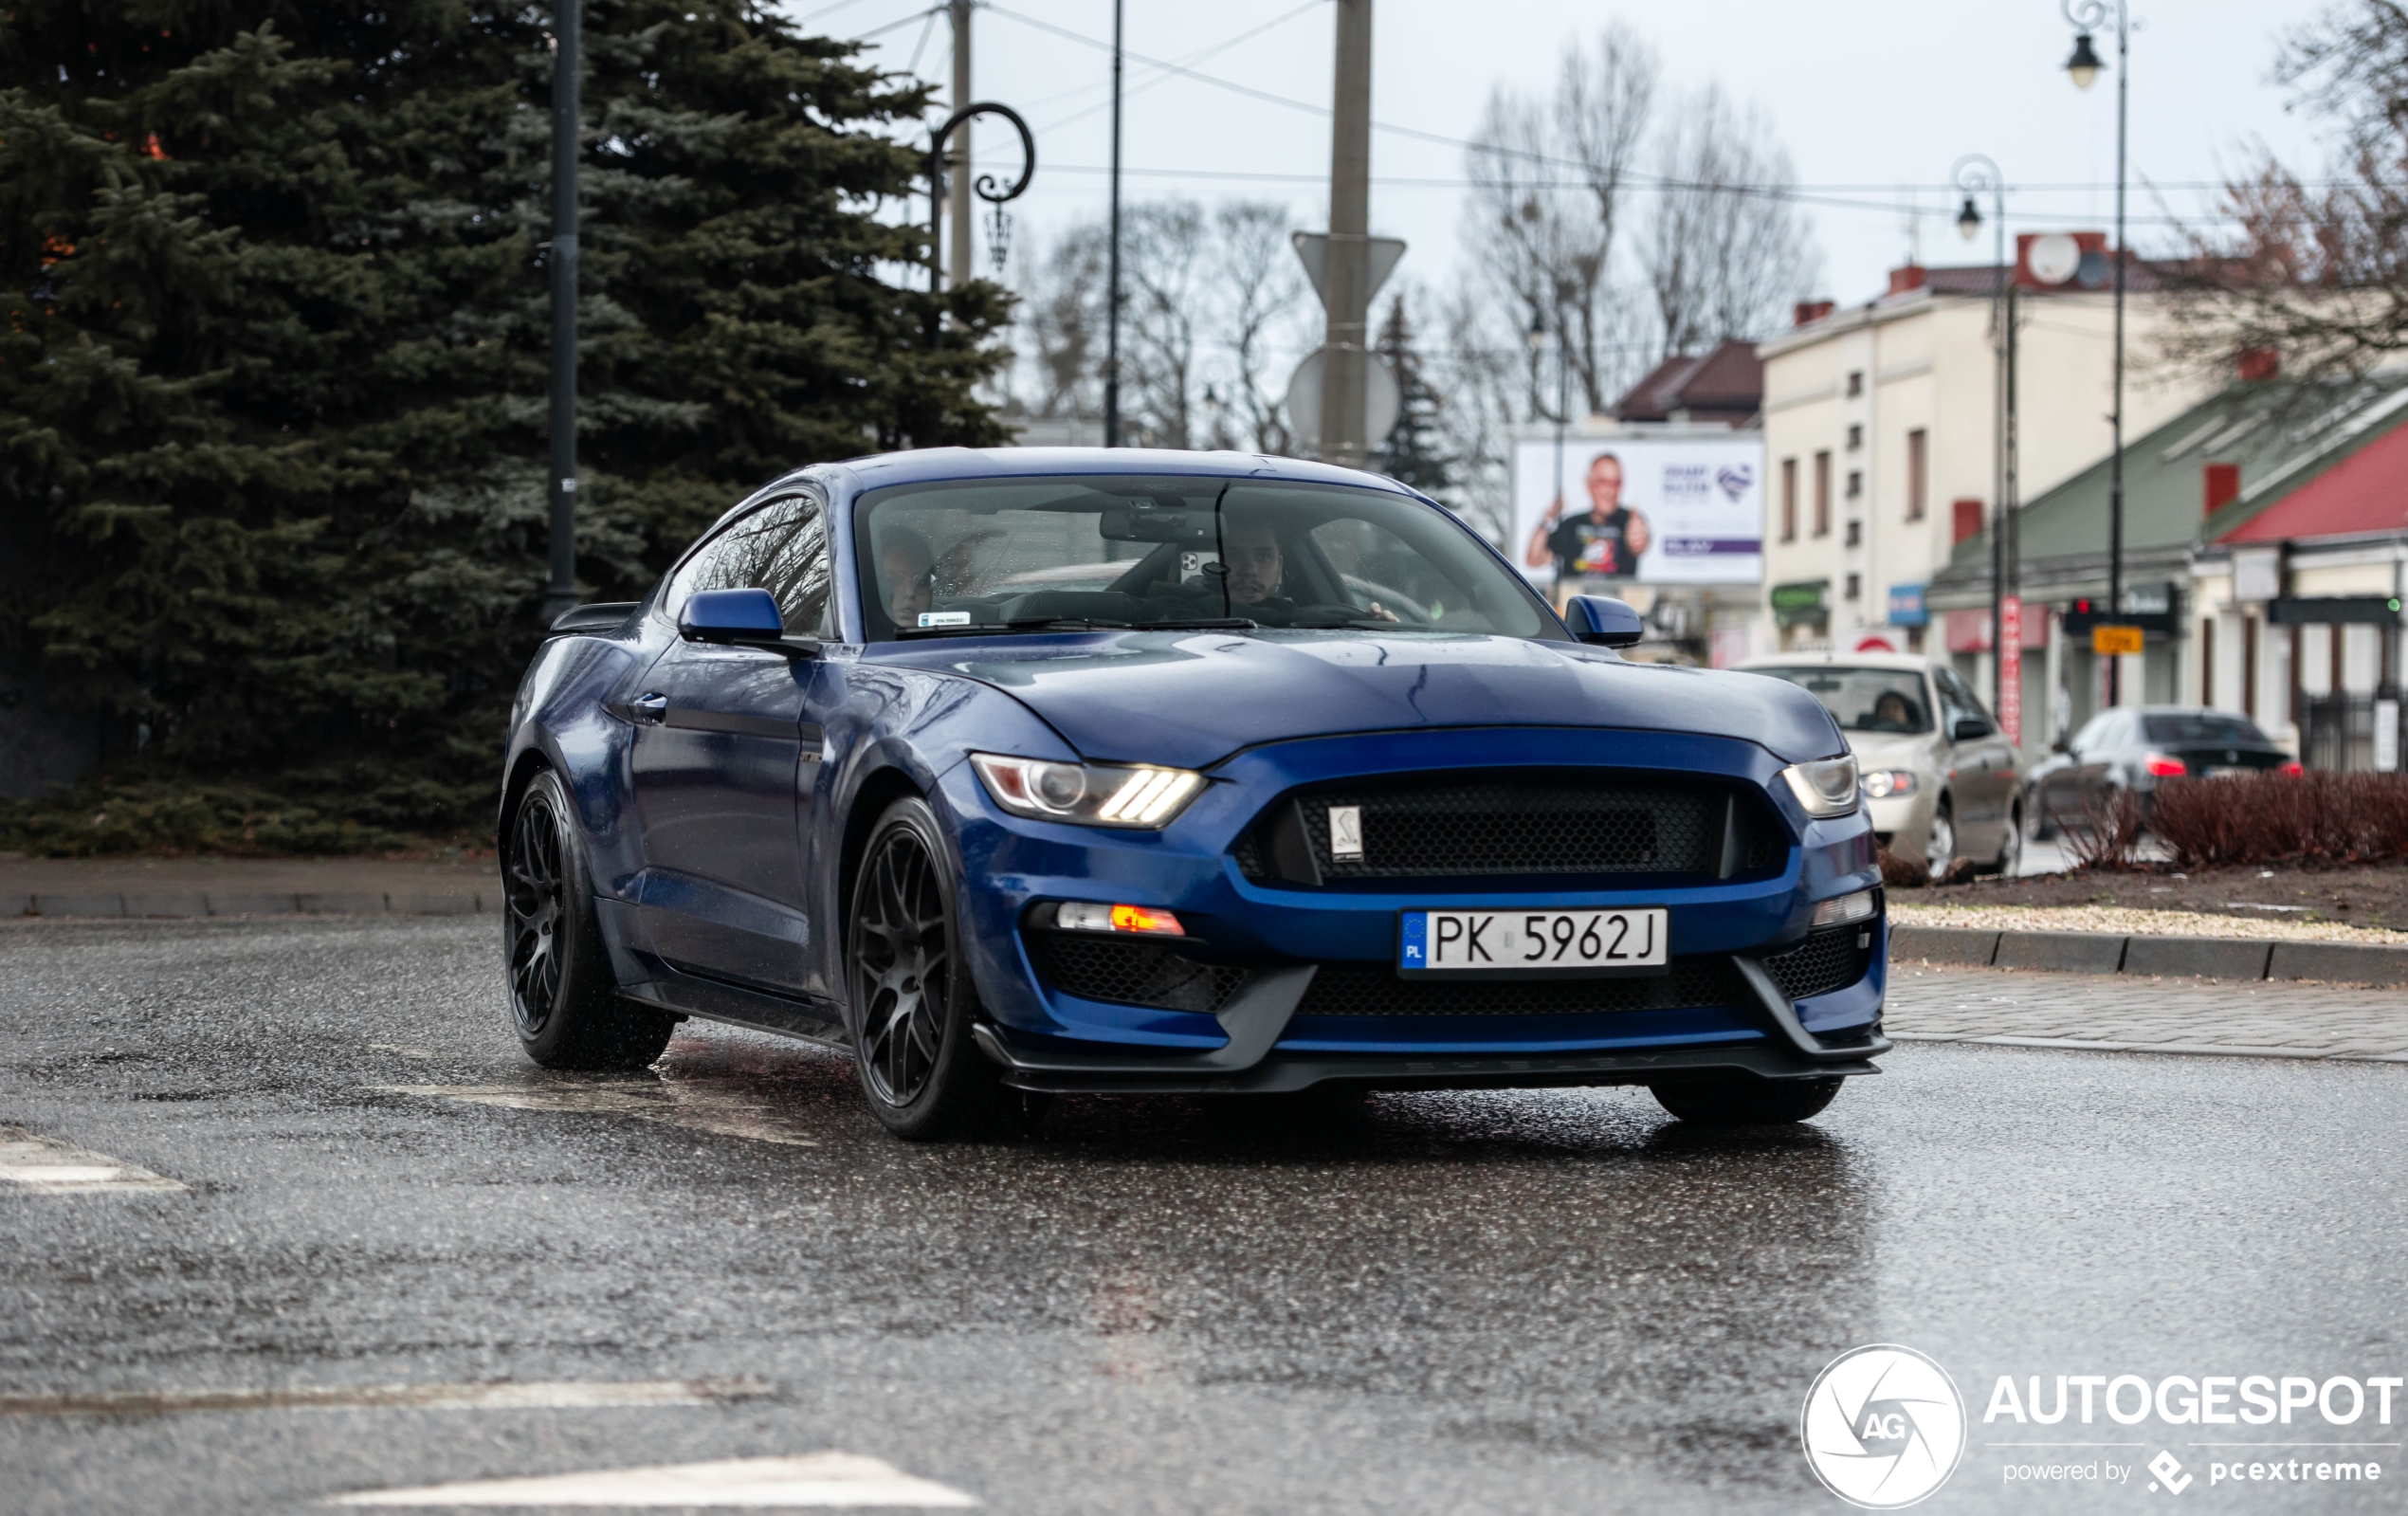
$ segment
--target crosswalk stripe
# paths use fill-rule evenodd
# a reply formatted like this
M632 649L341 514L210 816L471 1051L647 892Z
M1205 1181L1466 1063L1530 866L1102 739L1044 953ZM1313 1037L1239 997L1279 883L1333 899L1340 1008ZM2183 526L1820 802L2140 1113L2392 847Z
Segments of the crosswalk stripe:
M583 1409L720 1404L761 1397L775 1391L770 1381L755 1379L706 1379L686 1380L511 1382L307 1387L188 1391L142 1391L0 1396L0 1416L125 1416L270 1410L407 1409L440 1410Z
M825 1452L794 1457L762 1457L440 1485L413 1489L361 1492L337 1497L332 1504L367 1507L730 1507L962 1508L977 1506L976 1497L939 1483L908 1475L877 1458L837 1452Z
M134 1164L31 1133L22 1127L0 1125L0 1180L32 1192L56 1195L110 1192L178 1192L189 1187Z

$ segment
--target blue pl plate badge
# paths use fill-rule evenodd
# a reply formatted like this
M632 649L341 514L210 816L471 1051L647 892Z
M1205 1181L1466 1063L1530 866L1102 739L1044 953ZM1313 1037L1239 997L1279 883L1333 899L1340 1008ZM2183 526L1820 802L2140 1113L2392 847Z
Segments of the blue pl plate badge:
M1402 915L1402 945L1398 967L1404 969L1422 969L1428 967L1426 953L1428 925L1427 912L1407 912Z

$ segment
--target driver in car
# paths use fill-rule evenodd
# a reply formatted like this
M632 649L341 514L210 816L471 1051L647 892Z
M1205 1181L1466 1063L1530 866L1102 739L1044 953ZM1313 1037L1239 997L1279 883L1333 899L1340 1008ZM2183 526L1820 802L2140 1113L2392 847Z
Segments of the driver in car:
M1226 613L1270 624L1290 623L1297 608L1294 600L1281 594L1285 574L1284 553L1268 519L1232 513L1226 522L1221 546L1221 564L1206 568L1207 578L1189 590L1210 601L1219 601L1211 578L1216 568L1227 596ZM1374 603L1359 613L1374 619L1395 622L1396 614ZM1219 613L1223 608L1214 603L1210 610Z
M933 602L934 557L925 539L912 530L898 528L885 534L878 557L880 578L890 617L897 628L918 627L920 614L930 610Z

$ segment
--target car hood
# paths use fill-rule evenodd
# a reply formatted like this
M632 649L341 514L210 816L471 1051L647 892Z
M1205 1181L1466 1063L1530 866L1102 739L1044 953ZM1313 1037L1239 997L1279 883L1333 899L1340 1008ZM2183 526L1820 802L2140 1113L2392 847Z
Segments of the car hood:
M1935 761L1933 750L1934 734L1908 735L1892 733L1847 732L1845 736L1851 748L1860 758L1860 767L1870 769L1929 766Z
M1789 762L1830 756L1842 748L1838 733L1818 702L1786 682L1751 675L1630 663L1598 648L1499 636L1278 631L1248 633L1138 630L973 642L948 640L880 645L877 660L951 671L1004 689L1034 710L1088 758L1206 768L1238 750L1268 741L1358 732L1475 726L1590 726L1706 734L1752 740Z

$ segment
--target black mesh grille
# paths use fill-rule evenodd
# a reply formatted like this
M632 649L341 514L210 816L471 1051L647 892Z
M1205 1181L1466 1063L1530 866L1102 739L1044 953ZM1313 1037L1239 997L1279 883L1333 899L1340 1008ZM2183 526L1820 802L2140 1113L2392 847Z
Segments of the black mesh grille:
M1517 980L1458 979L1438 976L1403 978L1383 964L1330 963L1320 966L1296 1014L1338 1016L1560 1014L1747 1005L1746 991L1725 958L1675 959L1669 976L1639 978Z
M1479 783L1307 795L1300 800L1306 838L1326 879L1371 879L1468 875L1712 871L1721 821L1722 796L1696 788L1622 781L1608 784L1544 779L1509 784ZM1363 858L1342 862L1332 855L1328 816L1331 806L1360 806Z
M1866 922L1810 934L1798 946L1761 960L1775 981L1793 1001L1847 988L1864 977L1869 969L1870 946L1858 947L1858 937L1882 928L1878 918Z
M1032 952L1041 973L1056 989L1086 999L1168 1010L1216 1013L1233 996L1247 977L1243 968L1197 963L1160 944L1066 934L1047 934L1031 938Z

